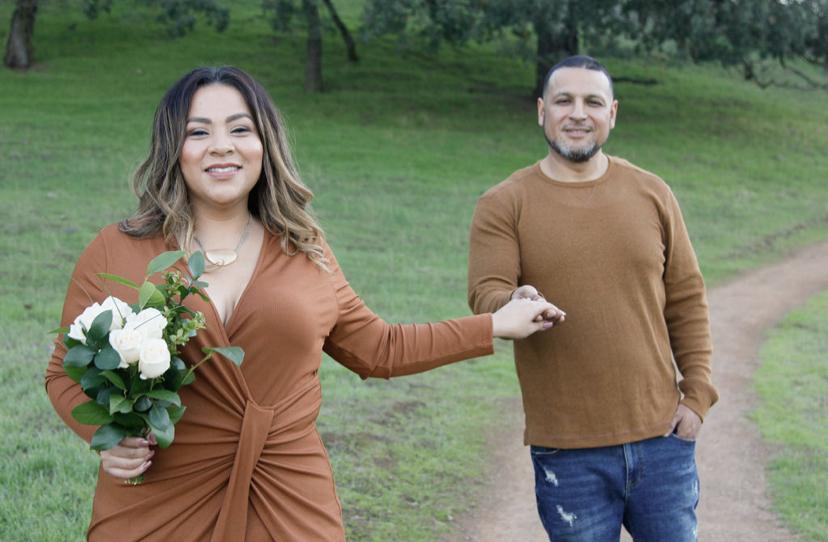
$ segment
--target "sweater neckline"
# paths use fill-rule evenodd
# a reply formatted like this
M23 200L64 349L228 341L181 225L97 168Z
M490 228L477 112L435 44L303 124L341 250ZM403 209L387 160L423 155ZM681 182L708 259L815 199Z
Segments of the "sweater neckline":
M541 163L542 159L537 161L534 166L535 171L544 181L557 186L568 188L583 188L592 187L603 183L611 177L616 162L612 156L606 155L608 160L607 169L601 176L595 179L587 181L563 181L555 179L546 174L541 167Z

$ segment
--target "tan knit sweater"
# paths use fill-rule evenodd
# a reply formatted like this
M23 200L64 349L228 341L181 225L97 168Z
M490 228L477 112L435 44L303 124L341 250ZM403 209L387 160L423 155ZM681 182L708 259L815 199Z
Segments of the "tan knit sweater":
M537 164L519 171L481 196L471 226L469 269L469 302L474 313L492 312L507 302L518 285L531 284L567 313L564 324L515 343L515 357L526 417L525 443L558 448L598 447L641 440L666 433L680 400L703 418L718 396L710 380L711 345L707 305L702 277L675 197L663 180L620 159L610 156L608 171L599 179L586 182L560 182L546 176ZM682 378L677 387L674 357Z

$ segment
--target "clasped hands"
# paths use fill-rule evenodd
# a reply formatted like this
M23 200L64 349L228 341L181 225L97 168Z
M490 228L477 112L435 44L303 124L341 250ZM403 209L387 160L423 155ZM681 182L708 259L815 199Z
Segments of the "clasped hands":
M494 336L509 339L522 339L538 331L549 329L565 320L566 313L546 300L535 288L529 285L518 287L512 294L510 301L492 315Z

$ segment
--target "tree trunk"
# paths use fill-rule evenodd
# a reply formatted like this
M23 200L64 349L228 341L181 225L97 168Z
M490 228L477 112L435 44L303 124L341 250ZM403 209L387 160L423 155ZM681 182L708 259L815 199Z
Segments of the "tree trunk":
M550 24L541 17L536 18L534 26L537 39L536 56L536 76L534 92L534 96L538 97L542 94L545 77L549 69L559 61L566 57L578 54L578 35L577 24L572 14L572 9L570 5L570 16L566 17L566 22L560 32L553 32Z
M358 62L359 59L357 54L355 42L350 32L339 16L331 0L323 0L323 1L328 9L334 24L340 33L347 50L347 57L350 62Z
M17 0L17 5L12 15L11 26L5 49L4 63L8 68L23 69L28 69L33 61L33 53L32 40L37 9L38 0Z
M323 90L322 69L322 33L318 7L315 0L303 0L303 7L305 14L308 29L307 42L307 55L305 69L305 90L309 92L320 92Z

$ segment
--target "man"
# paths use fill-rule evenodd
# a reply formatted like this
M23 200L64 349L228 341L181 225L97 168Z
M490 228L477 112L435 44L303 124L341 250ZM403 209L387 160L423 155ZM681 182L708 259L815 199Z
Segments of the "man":
M622 159L604 154L601 149L615 124L618 107L609 72L590 56L568 57L549 71L538 107L538 120L550 149L546 158L518 171L480 197L471 227L469 269L469 303L475 313L495 310L514 297L535 297L543 293L566 311L566 323L547 334L539 334L515 343L516 367L521 386L526 419L525 444L529 444L535 472L537 504L544 527L553 541L618 541L622 523L637 542L683 542L697 539L695 509L699 497L693 445L704 416L718 398L710 379L711 346L707 305L702 277L676 200L664 181ZM677 385L673 357L683 379Z

